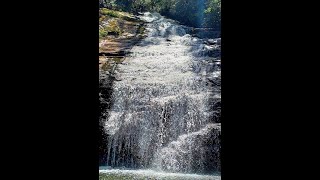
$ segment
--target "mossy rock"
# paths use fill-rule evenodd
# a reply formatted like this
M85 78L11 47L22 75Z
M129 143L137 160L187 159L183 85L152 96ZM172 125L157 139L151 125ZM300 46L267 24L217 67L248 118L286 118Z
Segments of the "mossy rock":
M104 30L105 29L100 29L99 32L99 38L103 38L107 36L108 35L108 31Z
M134 16L128 13L124 12L123 12L112 10L105 8L101 8L99 12L100 12L101 15L109 16L111 17L123 19L129 21L134 21L137 19L135 18L134 17Z

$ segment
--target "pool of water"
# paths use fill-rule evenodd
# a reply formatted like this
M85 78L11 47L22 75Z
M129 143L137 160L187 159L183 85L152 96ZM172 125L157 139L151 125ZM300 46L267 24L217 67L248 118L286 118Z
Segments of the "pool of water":
M217 175L206 175L194 174L174 173L162 172L151 170L141 170L121 169L103 169L106 167L101 167L99 171L99 180L113 180L111 179L118 180L148 180L221 180L221 176Z

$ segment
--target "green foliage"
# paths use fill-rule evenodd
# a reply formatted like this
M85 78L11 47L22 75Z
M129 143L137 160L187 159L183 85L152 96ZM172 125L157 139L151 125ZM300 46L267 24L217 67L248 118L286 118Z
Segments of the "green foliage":
M110 33L111 32L115 33L119 35L121 35L121 33L122 33L118 23L117 20L113 19L114 20L110 20L108 24L108 26L106 26L105 30Z
M206 14L210 14L211 13L216 15L220 17L221 11L221 0L210 0L207 6L207 9L205 11Z
M221 6L221 0L209 0L208 2L207 0L208 8L206 9L207 13L216 12L220 12Z
M124 16L117 11L112 10L105 8L101 8L100 10L100 14L105 15L112 17L115 17L120 18Z
M116 9L117 8L117 4L116 1L118 0L99 0L100 7L105 7L109 9Z
M99 31L99 38L103 38L107 36L107 35L113 33L111 34L121 35L122 33L122 32L117 20L115 19L111 19L107 22L109 23L105 26L100 26Z
M105 2L105 6L114 10L120 10L129 12L133 13L149 11L152 12L158 12L168 17L179 21L184 24L195 27L212 27L220 30L221 8L221 0L116 0L101 0ZM110 13L108 13L114 17L119 15Z
M135 21L137 20L128 13L118 11L105 8L100 8L100 15L102 15L110 17L118 18L123 19L129 21Z
M108 35L108 31L107 31L104 29L100 29L99 32L99 38L102 38L107 36Z

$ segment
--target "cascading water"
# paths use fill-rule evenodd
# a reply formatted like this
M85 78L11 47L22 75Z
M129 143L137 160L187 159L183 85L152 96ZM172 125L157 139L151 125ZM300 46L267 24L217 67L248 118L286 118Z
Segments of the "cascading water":
M105 165L114 168L151 169L159 172L199 173L210 174L220 172L220 136L221 132L220 119L220 58L210 56L210 52L214 52L214 47L206 45L202 40L187 34L187 29L174 21L165 18L156 13L146 13L140 18L148 22L147 27L148 36L139 44L133 47L130 54L123 63L118 65L116 72L117 80L113 83L112 104L109 110L105 126L105 130L108 135L106 160Z

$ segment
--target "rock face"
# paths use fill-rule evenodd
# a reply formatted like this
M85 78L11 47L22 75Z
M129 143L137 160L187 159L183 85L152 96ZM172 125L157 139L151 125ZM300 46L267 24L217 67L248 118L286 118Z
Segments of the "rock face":
M99 39L99 87L100 105L99 109L100 114L99 115L100 119L99 124L99 165L105 164L107 155L108 139L108 135L105 130L105 125L108 115L109 117L108 111L111 107L111 99L113 91L113 82L119 80L115 74L115 69L118 63L121 63L124 59L125 56L135 44L139 42L143 36L144 31L143 28L145 23L137 18L135 20L133 17L127 18L123 18L109 17L104 19L99 23L99 27L103 29L106 26L108 26L108 21L112 20L118 23L122 30L123 31L121 35L114 33L108 33L108 35Z
M113 62L113 58L123 58L129 52L131 48L141 40L144 36L144 22L138 18L129 14L122 13L118 11L119 17L116 17L100 14L101 17L99 23L99 32L105 34L99 38L99 67L108 66L108 68L104 68L104 70L109 69L113 66L109 67Z
M115 72L121 80L108 85L108 90L113 93L107 98L102 98L102 102L107 99L111 100L111 104L106 111L102 110L108 116L101 116L107 139L104 160L104 166L150 169L173 172L198 173L207 173L220 172L220 140L221 132L220 109L220 49L206 45L204 41L187 34L184 27L155 13L146 13L140 18L148 22L146 29L148 33L146 38L131 49L131 53L122 63L118 65Z

